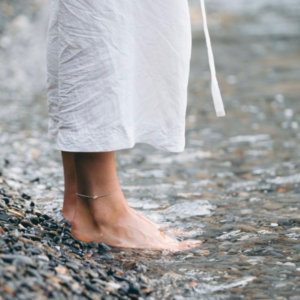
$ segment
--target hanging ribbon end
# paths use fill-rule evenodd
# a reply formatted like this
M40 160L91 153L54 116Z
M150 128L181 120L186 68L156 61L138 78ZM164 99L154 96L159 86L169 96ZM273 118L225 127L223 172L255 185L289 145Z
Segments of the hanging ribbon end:
M224 110L222 111L216 111L217 118L218 117L224 117L226 115Z
M212 78L212 84L211 89L212 87L212 93L215 109L217 117L221 117L225 116L225 111L223 102L221 94L218 83L216 78Z
M204 0L200 0L202 10L204 29L207 45L209 62L212 78L211 86L213 99L216 112L216 115L219 117L225 116L225 112L221 94L216 76L216 72L215 67L214 58L212 50L211 42L208 30L206 14L205 5Z

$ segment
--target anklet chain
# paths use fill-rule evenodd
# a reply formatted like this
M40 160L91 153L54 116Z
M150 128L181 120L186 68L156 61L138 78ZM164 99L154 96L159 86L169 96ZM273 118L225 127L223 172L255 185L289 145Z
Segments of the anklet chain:
M107 196L117 192L117 191L121 190L121 187L117 188L119 189L114 190L111 192L105 194L93 196L81 195L83 194L76 193L76 195L82 197L92 199L96 199L98 198Z

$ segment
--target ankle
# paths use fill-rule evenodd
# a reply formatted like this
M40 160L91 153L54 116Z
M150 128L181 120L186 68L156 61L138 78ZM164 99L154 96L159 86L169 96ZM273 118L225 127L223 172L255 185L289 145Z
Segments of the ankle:
M129 207L121 191L119 191L113 194L102 198L94 199L85 199L81 197L77 197L76 204L76 210L75 219L79 219L83 222L93 222L97 226L104 226L109 225L116 224L120 218L124 216L129 211Z
M75 189L69 190L70 189L65 189L64 194L64 205L68 206L73 205L75 208L76 198L76 191Z

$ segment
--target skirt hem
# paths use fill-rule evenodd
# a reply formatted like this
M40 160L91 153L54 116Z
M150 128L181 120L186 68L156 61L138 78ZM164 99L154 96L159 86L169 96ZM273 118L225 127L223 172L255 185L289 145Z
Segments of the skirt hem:
M70 152L83 152L87 153L98 152L106 152L122 150L134 148L135 144L146 144L151 146L159 150L168 152L179 153L184 151L185 147L185 137L186 136L182 135L181 140L174 145L170 146L170 144L165 137L163 138L163 142L159 143L157 138L157 131L154 138L149 138L149 134L146 140L137 138L133 140L128 139L124 141L124 136L118 140L122 140L122 144L112 142L109 146L91 147L92 146L80 148L76 147L71 147L61 144L57 135L53 134L49 131L48 136L49 139L55 141L54 148L59 151ZM178 135L173 137L178 140ZM169 145L162 145L167 144Z

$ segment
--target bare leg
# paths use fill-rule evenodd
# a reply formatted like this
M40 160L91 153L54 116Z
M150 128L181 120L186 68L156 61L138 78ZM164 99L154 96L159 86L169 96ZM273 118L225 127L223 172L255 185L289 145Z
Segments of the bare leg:
M111 246L126 248L149 249L167 249L173 251L188 249L199 245L202 241L186 241L181 243L174 239L165 235L158 230L157 226L144 217L142 217L129 207L121 190L111 195L96 199L88 199L81 197L76 197L76 209L75 216L72 223L72 233L74 237L85 242L93 241L98 242L103 242ZM74 153L74 157L77 180L77 189L80 194L92 196L108 193L118 188L119 186L114 157L114 152L106 152L102 153Z
M64 175L64 200L63 204L62 213L65 219L71 224L73 220L75 214L76 200L76 196L75 194L77 190L76 169L75 171L74 154L71 152L62 152L62 156ZM150 222L150 220L145 218L142 214L132 209L136 213L141 217ZM159 226L152 222L152 224L159 228Z
M76 199L76 195L75 195L77 187L76 174L74 161L74 157L73 153L69 152L62 152L62 156L64 173L64 200L63 204L62 213L65 219L70 223L72 222L75 213Z

